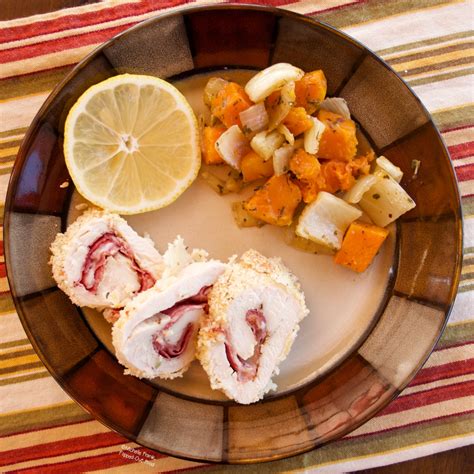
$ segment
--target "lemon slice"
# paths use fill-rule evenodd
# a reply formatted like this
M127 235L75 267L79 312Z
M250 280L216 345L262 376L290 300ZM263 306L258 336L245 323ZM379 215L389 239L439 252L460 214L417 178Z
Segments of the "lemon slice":
M65 123L64 153L67 167L77 189L86 199L103 208L125 214L141 213L166 206L178 198L190 185L196 177L200 166L200 152L197 121L191 108L184 96L172 85L156 77L141 75L124 74L110 78L91 87L80 97L71 109Z

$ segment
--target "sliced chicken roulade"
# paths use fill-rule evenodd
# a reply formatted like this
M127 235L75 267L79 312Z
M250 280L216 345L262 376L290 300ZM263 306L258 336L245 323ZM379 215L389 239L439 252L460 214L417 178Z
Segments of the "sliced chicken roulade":
M197 355L209 377L213 389L221 390L230 398L242 404L247 404L258 401L274 386L271 381L273 375L278 373L278 364L285 359L297 334L300 322L308 313L303 294L296 278L279 260L274 258L268 259L253 250L246 252L238 262L229 265L227 270L219 277L209 294L209 313L203 323L199 333Z
M122 308L128 300L136 294L152 287L163 271L163 259L150 239L139 236L120 215L94 209L87 211L70 226L64 234L59 233L51 246L52 255L51 260L53 275L60 289L64 291L76 305L101 309L112 308Z
M173 378L181 376L195 357L195 347L197 334L201 319L207 309L207 294L217 278L224 272L226 265L219 261L212 260L207 262L194 262L185 267L179 274L170 276L159 281L154 288L140 294L130 301L121 312L119 320L113 325L112 338L118 361L127 368L125 372L138 377L151 379L156 377Z

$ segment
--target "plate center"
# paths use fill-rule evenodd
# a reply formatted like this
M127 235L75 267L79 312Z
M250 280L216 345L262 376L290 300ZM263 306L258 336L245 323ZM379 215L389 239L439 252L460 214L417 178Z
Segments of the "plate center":
M391 275L395 249L395 225L391 230L389 237L367 272L359 274L335 264L330 256L309 254L292 248L284 242L285 229L267 225L262 228L239 229L232 218L231 203L243 199L242 195L232 194L220 197L199 177L192 186L176 201L164 209L133 216L127 216L127 220L134 229L141 234L147 233L154 241L159 251L164 253L168 243L174 240L177 235L181 235L188 246L207 249L211 257L226 260L233 255L240 255L251 247L268 257L278 256L300 280L310 313L301 323L299 333L287 358L280 366L280 374L273 379L278 386L277 393L282 393L295 388L325 373L346 358L360 342L378 315ZM153 384L187 396L210 400L226 400L225 395L211 389L206 375L199 362L195 361L181 379L171 380L154 380ZM249 71L225 71L189 77L175 84L188 99L196 114L205 113L202 101L202 89L210 76L226 77L244 83L254 73ZM85 308L84 314L94 332L113 354L111 340L111 327L98 312ZM70 206L69 221L73 221L79 213L74 207L84 200L75 192Z

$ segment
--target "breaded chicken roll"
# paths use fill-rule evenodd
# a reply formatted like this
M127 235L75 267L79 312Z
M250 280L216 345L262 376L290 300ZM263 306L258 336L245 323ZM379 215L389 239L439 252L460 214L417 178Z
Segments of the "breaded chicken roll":
M219 277L209 294L209 313L203 323L199 333L197 355L209 377L213 389L221 390L230 398L242 404L248 404L260 400L273 386L271 379L278 371L278 364L285 359L299 330L299 322L309 313L297 278L277 259L265 257L254 250L248 250L237 263L230 264L225 272Z
M64 291L76 305L101 309L112 308L122 308L131 297L152 287L163 271L163 259L150 239L139 236L120 215L94 209L87 211L70 226L64 234L58 234L51 246L52 257L50 261L54 277L60 289Z
M120 313L120 317L113 327L112 338L118 361L127 368L124 372L138 377L152 379L156 377L171 379L182 375L194 359L197 334L201 319L207 309L207 294L217 278L224 272L226 265L219 261L212 260L207 262L195 262L188 265L178 274L160 280L155 287L138 295L128 303Z

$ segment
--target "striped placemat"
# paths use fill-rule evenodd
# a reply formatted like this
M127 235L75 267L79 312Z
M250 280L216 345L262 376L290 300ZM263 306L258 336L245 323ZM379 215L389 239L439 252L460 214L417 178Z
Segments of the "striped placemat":
M427 363L407 389L379 415L343 439L310 453L282 461L258 466L258 472L305 471L331 472L350 471L398 462L474 443L474 99L473 95L474 47L472 28L473 4L468 1L425 0L421 1L334 0L294 1L275 0L253 2L273 5L316 17L352 35L380 55L411 85L432 114L449 148L460 186L464 210L465 254L460 288L447 331ZM66 395L47 372L28 342L9 295L4 266L3 247L0 243L0 472L79 472L95 470L121 472L163 472L196 469L257 472L256 466L234 467L206 466L161 455L129 442L94 420ZM183 4L224 3L220 1L179 1L130 0L105 2L0 23L0 202L2 216L9 176L21 141L33 117L51 90L79 60L101 43L126 28L157 13Z

